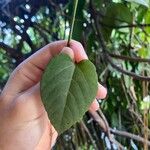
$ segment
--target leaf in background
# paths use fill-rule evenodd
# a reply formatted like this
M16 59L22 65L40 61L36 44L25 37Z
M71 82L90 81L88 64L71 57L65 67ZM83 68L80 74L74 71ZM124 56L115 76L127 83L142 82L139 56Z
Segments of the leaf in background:
M146 0L125 0L129 2L133 2L144 6L149 7L148 1Z
M146 15L148 10L146 6L145 8L142 4L138 9L138 11L137 15L138 13L137 20L140 24L143 20L145 15L145 13Z
M149 49L142 47L144 48L140 48L138 51L138 55L142 58L149 58L150 56L150 54Z
M145 24L150 24L150 10L148 10L144 18L145 20ZM148 34L150 34L150 27L146 27L145 29Z
M83 117L84 114L88 109L91 103L94 99L96 95L97 89L97 83L98 81L95 67L94 66L89 60L84 60L78 63L79 64L74 64L70 58L70 57L64 54L59 54L59 55L52 59L48 65L45 72L44 72L41 83L41 96L51 122L55 128L58 132L60 134L69 128Z
M103 0L93 0L93 3L95 7L99 9L100 8L102 8Z
M119 123L117 115L115 112L112 112L112 113L111 119L112 127L116 127L115 128L119 126L119 125L118 121Z
M125 23L130 24L132 23L132 18L133 18L129 8L125 5L121 3L111 3L107 8L107 10L105 16L103 20L103 23L106 27L103 28L103 34L106 40L108 40L111 34L113 28L109 27L106 26L117 26L121 25Z

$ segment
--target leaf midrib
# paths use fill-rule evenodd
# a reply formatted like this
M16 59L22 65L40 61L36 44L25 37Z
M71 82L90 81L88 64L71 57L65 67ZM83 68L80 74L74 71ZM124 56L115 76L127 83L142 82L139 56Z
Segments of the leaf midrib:
M59 129L61 129L61 125L63 118L64 113L67 101L68 95L69 94L67 94L65 103L63 109L63 111L61 116L61 120L59 125ZM72 78L75 70L75 64L71 61L71 63L74 65L72 65L74 68L74 70L72 72L70 83L67 90L68 92L69 90L68 89L70 89L71 83Z
M72 94L70 91L70 87L73 80L74 81L78 84L76 80L73 79L73 76L77 66L78 69L78 71L79 69L82 74L87 84L87 85L89 89L89 85L85 77L85 76L79 66L75 64L73 64L74 68L71 78L70 83L68 87L69 87L67 91L69 91L66 93L70 93L69 92ZM60 126L62 122L63 118L62 116L64 116L64 113L66 105L68 99L68 95L70 94L67 94L65 103L64 108L62 114L60 123L59 128L60 129L61 129ZM83 97L84 99L84 96L82 92L81 92ZM81 62L80 61L80 63L81 63ZM80 87L80 86L79 85L79 87ZM69 107L69 109L70 109L70 108ZM70 112L71 112L71 111L70 110Z

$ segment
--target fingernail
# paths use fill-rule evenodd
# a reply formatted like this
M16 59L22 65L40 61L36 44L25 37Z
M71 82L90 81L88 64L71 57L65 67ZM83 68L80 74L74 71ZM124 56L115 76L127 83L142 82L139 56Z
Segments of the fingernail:
M92 103L89 109L91 111L97 111L99 108L99 104L96 99L92 102Z
M97 98L100 99L98 98L103 99L106 97L107 93L107 89L100 84L98 82L98 87Z
M64 53L70 56L71 59L74 60L74 53L72 49L68 47L64 47L61 51L61 53Z

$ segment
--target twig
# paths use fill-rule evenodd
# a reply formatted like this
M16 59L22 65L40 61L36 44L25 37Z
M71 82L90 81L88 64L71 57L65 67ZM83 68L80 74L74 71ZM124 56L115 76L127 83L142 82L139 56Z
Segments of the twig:
M2 42L0 42L0 47L7 51L7 52L11 54L12 52L12 54L15 53L16 49L13 48L9 46Z
M109 56L119 59L124 60L136 62L146 62L150 63L150 59L146 59L140 58L136 57L138 58L134 57L131 57L123 55L119 55L111 53L109 53Z
M69 34L67 45L69 48L71 38L72 38L73 29L75 21L76 12L78 3L78 0L75 0L75 2L74 7L72 20L71 24L71 28Z
M122 150L125 148L115 139L114 138L111 134L110 132L110 128L106 118L105 117L100 108L98 111L98 112L89 111L89 112L92 116L95 121L99 124L102 129L107 135L111 143L117 144L116 145L120 148L118 149Z
M99 115L98 113L93 111L89 111L89 112L92 117L93 119L94 117L94 119L98 124L103 131L106 132L107 132L107 128L103 120Z
M133 134L130 133L125 131L121 131L114 129L110 128L110 132L116 135L117 135L129 138L137 141L143 143L145 143L145 139L137 135ZM146 142L148 145L149 147L150 145L150 141L146 141Z
M123 150L124 148L125 147L121 145L111 134L109 125L106 118L105 117L102 111L101 110L100 108L98 111L98 112L103 120L106 126L107 130L107 134L110 141L118 146L120 150Z
M22 54L19 50L18 52L17 49L13 48L8 45L4 44L6 43L0 42L0 48L4 49L5 50L7 54L16 59L22 59L20 58L24 56Z
M136 24L122 25L118 26L105 24L102 22L100 22L100 24L108 28L113 28L117 29L124 28L137 28L146 27L150 27L150 24Z
M129 76L133 77L135 79L140 80L144 81L142 80L149 81L150 81L150 77L149 77L138 75L135 73L125 70L121 68L115 64L114 63L111 59L109 55L106 53L105 56L107 60L113 68L120 72Z
M89 111L89 112L92 116L95 121L99 124L102 129L107 135L111 143L113 143L117 145L118 145L119 149L123 150L124 148L119 142L115 140L113 136L112 136L110 132L110 128L106 119L104 115L101 110L100 108L98 111L98 112Z
M83 121L81 121L81 123L84 129L88 135L93 145L95 150L98 150L97 146L91 134Z
M136 118L136 123L138 124L139 123L143 126L144 126L144 122L142 120L141 115L137 112L135 112L132 105L131 104L128 96L130 96L130 99L132 99L131 95L126 91L128 91L125 85L125 81L124 76L122 76L121 83L122 88L128 103L129 104L127 104L129 108L128 109L132 117L133 114ZM150 134L150 131L149 132Z
M101 112L101 107L98 111L98 112L103 120L105 124L107 130L108 136L109 137L111 137L111 134L109 129L109 125L102 111Z
M107 127L108 129L109 127L109 136L107 137L111 136L112 139L112 137L111 133L113 133L113 134L121 136L132 139L139 142L144 143L145 143L145 139L142 137L125 131L120 131L116 129L113 129L108 126ZM90 112L90 115L91 113L93 119L99 124L102 129L103 126L104 128L103 129L104 133L106 130L105 131L106 127L105 128L104 125L104 123L108 125L108 123L104 115L100 109L98 112ZM148 145L149 147L150 145L150 141L146 141L146 142ZM102 116L101 116L97 113L99 112ZM101 120L103 120L103 121L101 125ZM104 116L103 117L103 118L100 117ZM114 138L113 139L114 141Z

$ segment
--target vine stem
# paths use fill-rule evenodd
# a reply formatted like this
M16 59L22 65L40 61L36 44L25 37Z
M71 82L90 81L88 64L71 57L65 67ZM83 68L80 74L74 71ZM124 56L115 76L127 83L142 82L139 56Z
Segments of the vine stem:
M73 15L71 23L71 28L70 28L68 40L67 44L68 48L70 45L70 41L72 37L73 30L75 21L76 12L77 10L78 0L75 0L74 6Z

